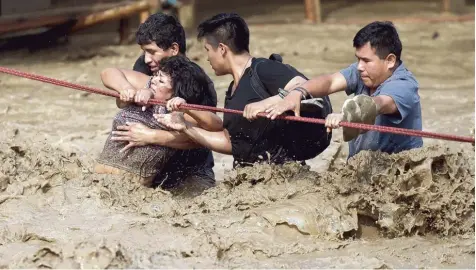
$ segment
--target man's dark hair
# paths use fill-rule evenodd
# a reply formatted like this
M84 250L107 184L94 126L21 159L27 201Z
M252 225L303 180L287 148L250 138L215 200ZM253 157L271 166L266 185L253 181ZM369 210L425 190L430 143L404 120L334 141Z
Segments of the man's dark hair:
M171 82L174 92L174 96L184 98L189 104L199 104L212 106L211 101L205 100L207 96L206 94L208 90L208 83L206 75L202 70L187 58L185 56L177 55L178 56L173 56L162 59L159 64L159 70L171 77Z
M160 49L166 50L170 48L174 42L178 44L180 53L185 54L186 52L186 43L185 32L183 27L177 19L173 16L162 13L159 12L150 16L145 22L140 25L136 33L136 42L140 45L144 45L149 44L154 41Z
M353 45L355 48L359 48L370 42L371 48L375 49L377 54L380 59L384 59L391 53L396 55L397 61L401 61L400 60L402 49L402 45L397 31L392 22L386 21L383 22L377 21L371 23L367 25L358 32L355 36L353 40Z
M209 19L201 23L198 27L198 40L205 38L216 48L220 42L226 45L235 53L249 52L249 42L250 36L249 29L243 18L234 13L222 13L216 15Z

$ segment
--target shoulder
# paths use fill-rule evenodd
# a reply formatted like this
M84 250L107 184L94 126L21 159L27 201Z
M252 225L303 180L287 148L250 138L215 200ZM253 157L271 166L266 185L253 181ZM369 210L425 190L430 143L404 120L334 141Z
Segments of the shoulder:
M418 85L414 80L405 78L400 78L396 79L390 80L381 85L381 89L383 90L387 90L398 91L396 90L405 91L409 91L416 92L418 89Z
M416 94L419 88L419 85L415 77L402 63L392 75L382 86L382 91L389 92L399 92L402 94Z
M394 73L391 78L395 81L399 83L405 84L408 87L412 89L417 89L419 88L419 84L415 76L414 75L402 62L395 72Z
M343 75L349 85L353 85L355 86L359 81L361 79L359 73L357 66L359 64L356 62L340 70L339 73Z
M351 76L357 73L358 73L358 71L357 67L358 63L356 62L350 65L345 68L341 69L339 72L346 77L346 79Z
M358 70L357 67L358 63L356 62L352 64L345 68L340 70L339 72L344 78L346 82L346 90L345 90L347 95L355 94L359 94L364 90L364 86Z
M269 76L273 77L278 76L295 76L300 75L297 71L297 70L290 68L288 65L281 62L269 59L263 58L256 58L253 62L256 71L260 77L263 76Z
M400 79L395 79L384 83L379 90L378 95L386 95L392 97L394 101L397 105L400 104L406 104L410 107L410 104L415 104L420 102L420 98L418 92L418 86L414 80L406 78L398 78ZM401 110L401 106L398 108Z
M256 58L251 61L253 61L252 64L253 65L257 68L257 71L262 71L270 69L283 67L284 65L283 63L273 60L265 58Z
M136 61L134 64L133 69L133 70L147 75L151 77L152 73L149 67L145 62L144 55L142 54Z

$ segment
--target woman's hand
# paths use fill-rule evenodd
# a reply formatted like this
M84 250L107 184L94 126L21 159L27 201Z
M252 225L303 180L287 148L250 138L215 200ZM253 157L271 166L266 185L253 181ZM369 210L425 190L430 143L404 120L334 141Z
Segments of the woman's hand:
M138 90L135 96L134 101L136 103L140 105L143 105L142 110L144 111L148 102L152 97L153 99L154 94L152 90L148 88L144 88L139 90Z

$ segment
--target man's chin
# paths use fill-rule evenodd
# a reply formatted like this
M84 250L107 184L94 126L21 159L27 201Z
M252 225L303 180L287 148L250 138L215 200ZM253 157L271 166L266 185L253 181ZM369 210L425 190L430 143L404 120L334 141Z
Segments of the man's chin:
M218 70L214 70L216 76L220 76L227 75L225 73Z

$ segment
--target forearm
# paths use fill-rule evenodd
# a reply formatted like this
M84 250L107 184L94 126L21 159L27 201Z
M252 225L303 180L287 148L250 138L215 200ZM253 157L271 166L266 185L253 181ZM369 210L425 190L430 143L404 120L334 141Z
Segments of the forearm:
M398 109L392 97L384 95L380 95L378 96L372 97L377 107L378 114L392 114L399 113Z
M165 146L172 148L179 149L192 149L201 147L201 145L193 141L187 134L180 132L174 131L158 130L154 130L154 134L152 140L150 144Z
M183 132L191 139L202 146L212 150L223 154L227 154L232 155L232 146L229 135L226 129L222 131L217 132L213 132L202 129L189 124L187 124L187 128Z
M101 79L104 85L105 86L110 89L118 92L118 94L121 90L130 88L135 89L135 88L127 79L125 75L120 69L114 68L107 68L101 72Z
M208 131L222 131L223 129L223 124L222 120L219 116L214 113L205 111L191 110L189 110L185 112L189 116L196 122L196 125Z
M300 87L304 88L308 93L314 97L323 97L329 95L330 90L332 83L332 75L323 75L316 78L311 79L301 85Z

